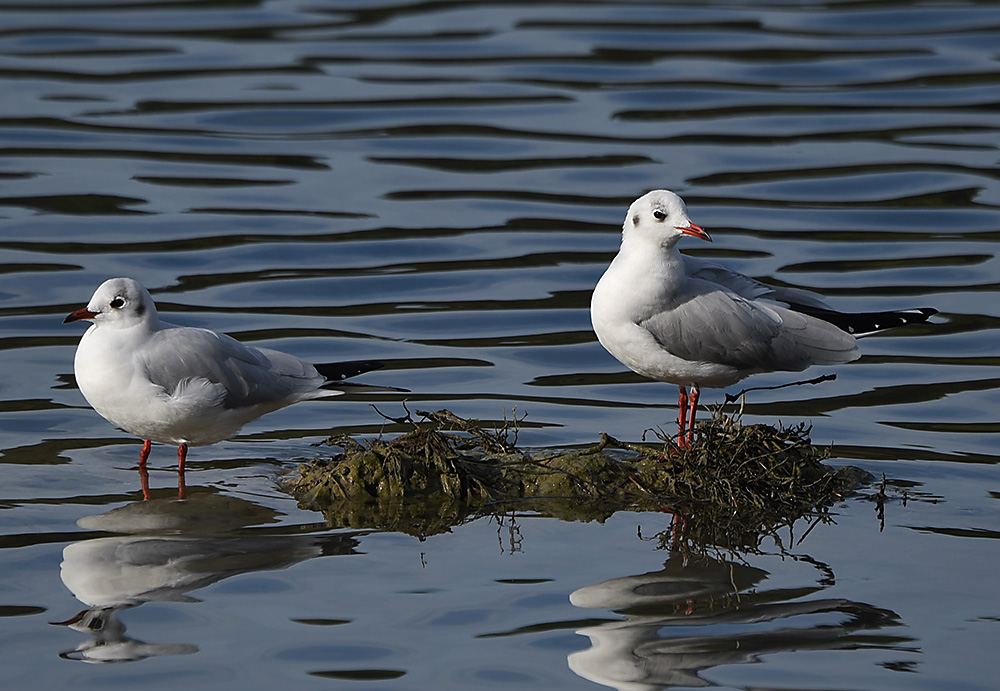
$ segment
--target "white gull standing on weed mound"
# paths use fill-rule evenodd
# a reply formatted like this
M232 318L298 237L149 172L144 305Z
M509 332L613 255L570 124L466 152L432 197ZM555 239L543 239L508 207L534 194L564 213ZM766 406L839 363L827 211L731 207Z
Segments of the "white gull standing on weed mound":
M673 192L655 189L633 202L625 219L620 250L596 286L591 301L591 321L600 343L617 359L636 373L679 386L679 445L690 445L701 387L727 387L754 373L773 371L802 371L811 365L838 365L861 357L855 338L905 324L923 322L937 310L926 308L888 312L846 314L834 311L819 296L804 290L774 287L712 263L681 254L675 245L685 235L712 242L708 233L690 220L683 200Z

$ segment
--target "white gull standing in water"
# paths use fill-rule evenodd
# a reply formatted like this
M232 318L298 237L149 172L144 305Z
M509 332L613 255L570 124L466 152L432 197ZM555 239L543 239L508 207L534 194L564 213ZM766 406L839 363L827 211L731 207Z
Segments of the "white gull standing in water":
M704 260L682 255L675 245L685 235L712 242L708 233L690 220L683 200L673 192L655 189L632 203L625 219L620 250L596 286L591 301L592 325L601 344L623 364L644 377L679 385L678 445L690 445L701 387L727 387L754 373L774 371L801 371L812 365L836 365L860 358L856 338L901 325L926 321L937 310L925 308L885 312L847 314L836 312L818 296L805 290L772 286Z
M151 296L141 284L130 278L111 278L97 289L87 306L66 316L64 323L86 320L93 322L79 342L74 361L75 378L82 394L96 411L114 425L144 440L139 466L145 497L149 496L146 464L152 441L178 446L179 486L182 495L187 447L212 444L234 436L245 424L265 414L304 400L342 395L343 379L383 366L378 362L357 361L315 366L289 354L245 345L226 335L205 329L179 326L160 320Z

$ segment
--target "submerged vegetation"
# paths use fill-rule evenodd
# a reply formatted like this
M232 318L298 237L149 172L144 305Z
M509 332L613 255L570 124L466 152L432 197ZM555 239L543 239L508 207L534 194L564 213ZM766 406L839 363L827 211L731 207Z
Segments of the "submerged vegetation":
M832 468L823 463L829 451L812 445L805 424L790 428L741 424L739 419L715 412L710 420L700 423L689 449L679 449L667 438L656 444L629 444L603 434L599 442L586 448L557 451L523 450L516 445L517 419L495 429L444 410L432 413L417 411L423 420L406 419L411 431L393 439L357 440L347 436L333 436L322 443L341 448L343 452L302 465L297 476L286 481L285 488L306 508L322 512L332 525L393 530L424 537L480 516L535 512L568 520L603 520L619 511L663 511L675 515L674 527L687 541L744 551L756 549L762 538L805 517L829 521L829 507L867 479L857 468Z

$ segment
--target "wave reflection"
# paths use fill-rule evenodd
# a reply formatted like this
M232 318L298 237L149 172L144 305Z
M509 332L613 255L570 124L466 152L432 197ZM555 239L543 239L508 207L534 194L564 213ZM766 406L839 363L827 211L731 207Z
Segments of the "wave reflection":
M676 686L698 688L716 685L702 675L717 666L757 662L764 655L807 650L849 650L859 647L910 650L911 638L881 633L882 629L900 625L899 616L892 611L843 599L811 599L814 588L768 590L763 587L769 573L746 564L705 557L689 558L675 551L659 571L613 579L575 590L569 598L574 606L591 609L610 609L625 618L583 628L576 632L590 638L591 648L568 655L569 667L583 678L624 691L649 691Z
M132 662L155 656L197 653L199 645L189 642L151 643L128 636L120 612L151 602L200 602L190 593L239 574L288 568L299 562L321 556L353 554L358 541L344 534L319 536L231 534L240 529L274 520L274 512L242 499L214 494L197 494L185 501L154 499L133 503L77 521L82 528L126 534L118 536L93 538L69 544L64 548L60 574L64 586L88 608L60 624L88 635L89 639L59 657L93 663ZM197 640L201 632L191 631L192 638Z

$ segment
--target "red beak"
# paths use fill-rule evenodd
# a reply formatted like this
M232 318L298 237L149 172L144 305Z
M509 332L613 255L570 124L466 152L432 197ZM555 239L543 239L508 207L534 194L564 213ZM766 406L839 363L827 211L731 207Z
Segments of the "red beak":
M710 236L704 229L693 223L688 226L682 227L678 226L677 229L683 233L709 242L713 242Z
M65 317L63 321L64 324L87 319L92 319L98 314L91 311L86 308L82 308Z

